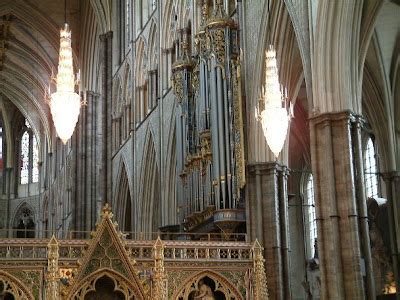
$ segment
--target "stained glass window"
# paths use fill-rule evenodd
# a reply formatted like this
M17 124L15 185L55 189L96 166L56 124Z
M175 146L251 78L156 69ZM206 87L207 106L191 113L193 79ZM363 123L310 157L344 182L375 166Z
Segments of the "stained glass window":
M307 213L306 218L308 224L307 225L308 230L309 234L310 256L312 258L315 254L315 244L317 237L316 211L315 209L314 188L313 177L311 173L307 178L305 194L306 200L306 208Z
M378 172L377 167L376 154L374 144L371 138L369 138L366 145L364 161L365 165L364 167L365 169L365 180L366 192L366 196L371 198L378 197Z
M25 130L21 136L20 153L20 183L22 184L35 183L39 181L39 147L37 139L32 130L31 126L27 120L25 120Z
M22 136L21 141L21 171L20 175L21 179L21 184L27 184L29 181L29 152L30 145L29 141L30 139L28 131L25 131Z
M38 153L38 146L36 136L33 136L32 143L33 144L32 151L32 182L34 183L38 182L39 178L39 173L38 164L39 160Z

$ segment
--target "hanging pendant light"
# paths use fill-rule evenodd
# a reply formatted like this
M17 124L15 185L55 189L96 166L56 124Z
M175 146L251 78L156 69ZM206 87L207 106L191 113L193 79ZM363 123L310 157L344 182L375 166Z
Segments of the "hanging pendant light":
M264 103L264 110L259 115L259 119L262 125L264 135L269 147L277 158L283 147L287 135L288 125L290 117L285 106L287 97L286 92L282 87L279 82L277 63L276 56L276 51L271 45L266 52L266 56L265 84L262 99Z
M79 116L81 103L79 95L75 91L75 77L73 71L73 61L71 43L71 32L67 23L65 22L64 28L60 31L60 45L58 71L56 81L57 91L51 95L50 108L56 130L58 135L65 145L72 135Z

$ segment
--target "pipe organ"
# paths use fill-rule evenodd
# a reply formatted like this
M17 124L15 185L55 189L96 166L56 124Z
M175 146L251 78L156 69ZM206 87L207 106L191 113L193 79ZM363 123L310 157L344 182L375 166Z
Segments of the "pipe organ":
M202 0L202 11L201 29L195 37L195 48L190 50L191 33L189 29L182 29L179 56L172 69L172 79L174 91L177 100L176 107L177 172L180 178L177 187L178 204L182 207L181 216L186 231L196 231L200 228L212 231L218 229L227 234L234 232L245 222L243 189L245 184L244 145L240 75L239 37L237 23L225 13L222 1L218 0L212 9L208 0Z

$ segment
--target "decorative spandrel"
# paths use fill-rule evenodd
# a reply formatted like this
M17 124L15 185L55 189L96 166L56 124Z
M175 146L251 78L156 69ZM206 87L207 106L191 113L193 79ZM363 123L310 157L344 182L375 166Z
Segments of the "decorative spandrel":
M134 296L137 299L147 299L144 290L134 268L135 262L131 260L126 249L126 242L123 237L122 233L117 231L117 224L111 220L113 215L109 206L106 204L102 211L102 217L100 221L96 226L96 230L83 257L79 261L79 266L69 288L65 292L65 297L69 298L78 295L82 296L85 292L96 286L96 282L104 276L109 277L115 281L115 285L120 287L124 291L124 295L130 299Z

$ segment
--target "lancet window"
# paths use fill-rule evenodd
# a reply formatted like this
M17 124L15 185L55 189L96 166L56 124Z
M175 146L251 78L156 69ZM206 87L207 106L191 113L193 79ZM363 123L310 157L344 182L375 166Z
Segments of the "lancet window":
M373 198L378 197L379 193L379 189L378 170L377 161L376 157L377 157L374 143L372 138L369 137L366 144L364 156L364 166L366 193L366 197Z
M315 257L315 253L317 237L316 211L315 206L314 190L314 186L313 175L309 174L307 177L305 184L304 197L305 203L304 208L305 206L305 222L308 240L308 247L309 249L308 254L309 258Z
M38 146L37 140L28 121L25 119L25 125L20 140L20 183L23 184L34 183L38 182L39 178L39 172L38 165L39 161Z

